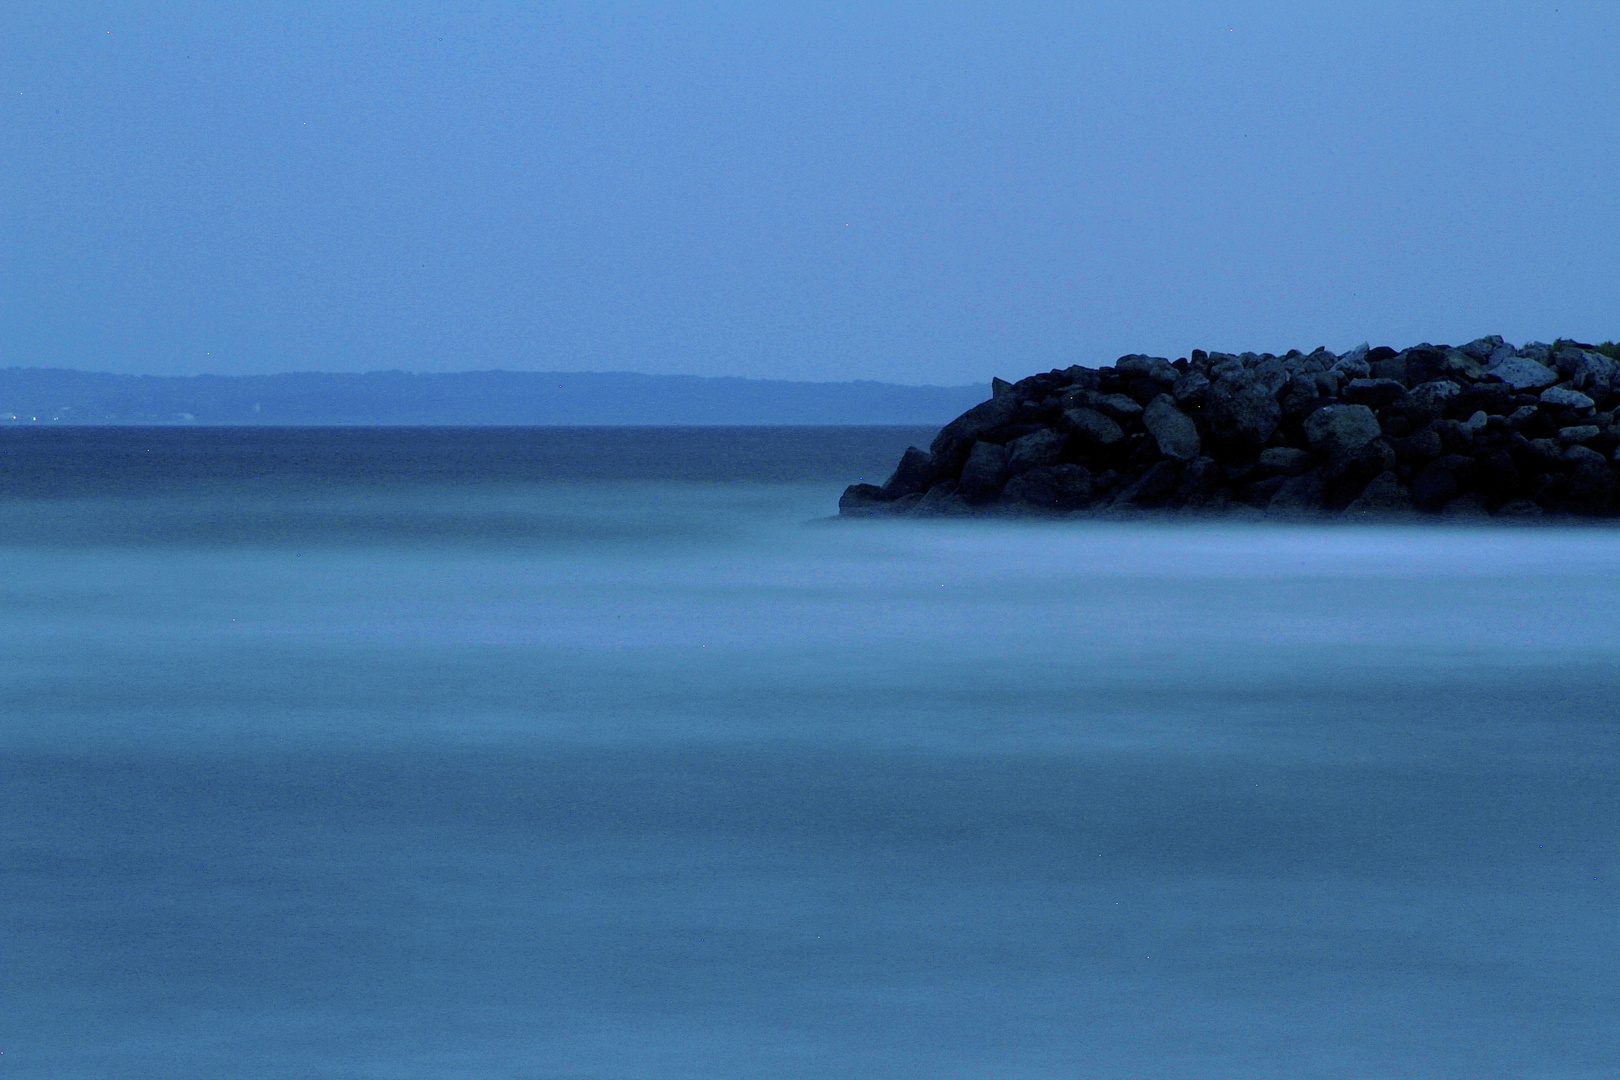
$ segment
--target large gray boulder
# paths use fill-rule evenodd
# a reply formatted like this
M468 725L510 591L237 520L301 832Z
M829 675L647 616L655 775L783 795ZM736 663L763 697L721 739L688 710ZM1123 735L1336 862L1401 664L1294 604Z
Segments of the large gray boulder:
M1570 408L1579 411L1589 410L1595 408L1595 403L1591 397L1578 391L1556 386L1544 390L1538 397L1544 403L1558 407Z
M1177 408L1173 398L1167 394L1161 394L1150 402L1143 412L1143 423L1165 457L1185 461L1199 456L1202 446L1195 422Z
M1488 370L1488 374L1511 386L1516 391L1538 390L1560 381L1557 372L1527 357L1513 356L1504 360Z
M1382 432L1378 419L1369 406L1359 404L1325 406L1314 411L1304 421L1304 431L1312 450L1317 454L1328 456L1353 451L1380 437Z
M1256 447L1264 445L1281 422L1281 407L1270 389L1264 384L1227 369L1229 373L1221 377L1208 388L1204 412L1211 431L1220 438L1235 443Z

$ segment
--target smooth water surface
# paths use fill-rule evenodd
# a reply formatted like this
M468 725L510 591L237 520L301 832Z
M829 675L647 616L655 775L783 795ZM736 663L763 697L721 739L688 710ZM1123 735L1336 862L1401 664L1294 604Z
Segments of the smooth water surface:
M124 491L33 454L0 521L1 1074L19 1077L671 1078L1608 1077L1620 1072L1620 618L1620 533L1612 530L1283 527L1250 525L826 521L849 470L891 462L916 433L784 433L747 467L725 433L665 438L604 431L593 437L612 474L512 469L511 443L469 443L456 470L383 467L433 438L313 462L136 477Z

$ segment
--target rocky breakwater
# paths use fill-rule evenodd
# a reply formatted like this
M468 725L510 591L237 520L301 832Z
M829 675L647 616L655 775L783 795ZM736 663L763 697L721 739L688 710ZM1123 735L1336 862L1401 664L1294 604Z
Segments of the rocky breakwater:
M1204 514L1366 518L1431 515L1452 518L1604 517L1620 514L1616 457L1620 444L1620 348L1562 341L1516 348L1493 335L1458 347L1423 344L1402 350L1361 346L1347 353L1229 354L1198 351L1180 360L1129 354L1108 367L1055 370L1010 383L995 379L992 397L943 427L927 451L909 447L885 485L851 485L839 502L844 516L1096 515L1152 510Z

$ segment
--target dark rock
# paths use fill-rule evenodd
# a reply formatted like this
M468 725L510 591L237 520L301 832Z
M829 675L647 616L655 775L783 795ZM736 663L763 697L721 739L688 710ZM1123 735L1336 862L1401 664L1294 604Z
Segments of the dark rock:
M1060 464L1034 468L1010 479L1003 491L1003 499L1049 510L1074 509L1085 505L1092 499L1093 485L1091 473L1082 466L1071 464Z
M1566 445L1587 443L1599 436L1601 430L1597 425L1572 425L1558 430L1558 439Z
M1443 417L1450 401L1461 393L1461 388L1457 383L1447 380L1437 380L1420 383L1387 407L1403 415L1417 428Z
M1161 393L1144 408L1142 418L1144 426L1156 442L1160 452L1164 457L1184 461L1197 457L1201 451L1201 443L1196 424L1179 409L1170 395Z
M1376 410L1393 403L1407 392L1407 387L1397 380L1385 378L1353 379L1345 385L1340 395L1346 403L1364 405Z
M1241 446L1262 447L1281 423L1281 409L1271 390L1262 383L1236 376L1220 378L1208 388L1204 412L1212 433L1224 440Z
M1204 402L1210 381L1203 373L1196 371L1189 371L1179 376L1172 386L1171 393L1180 406L1200 405Z
M1324 494L1324 484L1319 470L1314 470L1302 474L1285 478L1267 505L1268 512L1279 515L1298 516L1321 512Z
M1462 476L1472 465L1472 459L1455 455L1445 455L1431 462L1416 475L1412 483L1410 494L1413 501L1421 507L1436 508L1455 498L1462 491Z
M1275 475L1293 476L1304 473L1313 467L1317 460L1314 455L1305 450L1289 447L1271 447L1261 452L1257 464L1258 471L1268 476Z
M912 508L911 517L963 516L973 513L973 508L958 494L956 481L948 480L933 485L923 497Z
M1344 510L1344 518L1374 520L1387 517L1408 515L1413 509L1412 494L1393 471L1386 471L1373 478Z
M1334 455L1323 468L1324 491L1328 506L1342 507L1355 498L1372 478L1395 468L1397 461L1393 448L1380 438L1348 452Z
M893 500L910 494L924 492L937 474L931 455L915 447L908 447L893 473L882 487L882 498Z
M1222 485L1225 477L1212 457L1201 456L1184 464L1174 500L1186 505L1204 505Z
M848 516L878 516L888 513L890 506L890 500L886 498L882 489L872 484L855 484L847 487L840 498L839 503L840 514Z
M1406 437L1388 440L1396 453L1398 461L1404 464L1421 464L1441 455L1445 450L1440 434L1432 428L1426 428Z
M1143 407L1138 401L1126 394L1092 394L1088 402L1091 407L1121 422L1128 422L1142 415Z
M1055 431L1044 428L1007 443L1007 469L1010 474L1017 475L1034 468L1057 464L1067 442L1067 437Z
M1063 414L1064 419L1078 439L1099 446L1111 446L1124 438L1124 433L1118 423L1097 410L1087 407L1066 409Z
M1283 476L1274 476L1258 480L1248 486L1247 501L1251 506L1262 509L1268 509L1272 501L1276 496L1286 485L1290 478Z
M993 377L991 385L992 389L992 399L1000 399L1006 397L1012 394L1014 390L1013 384L997 377Z
M1498 518L1517 519L1531 519L1543 517L1544 513L1542 507L1532 500L1525 498L1518 498L1509 501L1498 508L1493 516Z
M1011 422L1017 410L1018 401L1009 395L985 402L969 410L943 428L931 443L930 452L942 475L959 470L975 442L979 441L981 435Z
M1488 415L1508 415L1514 411L1513 390L1504 383L1487 381L1465 388L1450 402L1450 410L1455 414L1468 415L1481 410Z
M1441 511L1441 516L1447 520L1461 522L1485 520L1491 517L1485 501L1479 494L1469 492L1458 496L1445 504Z
M1382 433L1377 417L1365 404L1326 406L1310 414L1304 421L1304 432L1314 452L1326 456L1351 452L1380 437Z
M1163 505L1175 491L1179 478L1175 463L1168 460L1161 460L1134 482L1121 490L1114 500L1115 505L1126 504L1145 506Z
M976 442L961 470L958 491L961 496L971 502L983 501L999 493L1008 476L1008 453L1004 447L992 443Z

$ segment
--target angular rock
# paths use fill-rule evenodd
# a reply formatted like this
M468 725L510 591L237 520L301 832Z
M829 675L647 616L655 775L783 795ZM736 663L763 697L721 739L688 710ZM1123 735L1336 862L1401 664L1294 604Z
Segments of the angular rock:
M1268 513L1291 516L1297 516L1318 513L1322 510L1324 486L1319 469L1288 477L1273 495L1267 506Z
M1387 517L1398 517L1410 514L1414 508L1411 492L1394 471L1385 471L1369 481L1361 492L1343 511L1343 516L1348 519L1376 520Z
M999 493L1007 478L1008 452L1003 446L981 441L975 443L961 471L957 492L970 502L982 501Z
M1384 378L1354 379L1345 385L1339 394L1346 403L1364 405L1376 410L1391 404L1407 392L1406 386L1397 380Z
M839 499L839 513L844 516L868 516L873 517L885 515L890 511L890 500L884 497L882 489L874 485L866 484L855 484L847 487Z
M1441 418L1444 414L1450 401L1461 393L1460 384L1447 380L1436 380L1419 384L1388 407L1407 418L1414 427L1421 427Z
M964 516L973 513L973 507L958 494L956 480L947 480L933 485L923 497L912 509L912 517Z
M1034 468L1010 479L1003 491L1004 499L1044 509L1058 510L1082 507L1090 501L1093 493L1093 481L1089 470L1075 464L1060 464Z
M1476 493L1464 493L1445 504L1441 511L1441 516L1446 519L1459 522L1484 520L1490 517L1486 502Z
M1545 514L1541 506L1528 498L1516 498L1505 503L1499 507L1493 516L1498 518L1519 519L1527 519L1540 518Z
M1297 448L1285 447L1268 447L1260 453L1257 464L1258 470L1266 475L1277 475L1294 476L1310 470L1316 463L1317 459L1309 452Z
M882 487L882 497L891 500L911 494L925 491L934 478L936 470L931 455L913 446L907 449L893 473Z
M1382 432L1377 416L1365 404L1326 406L1311 413L1304 421L1304 432L1313 451L1325 456L1347 453L1356 450L1381 436Z
M1561 428L1558 432L1559 440L1567 445L1574 444L1583 444L1599 436L1601 430L1595 425L1577 425Z
M1392 447L1384 440L1378 439L1349 452L1334 455L1323 468L1323 478L1327 504L1334 506L1343 506L1359 493L1372 478L1395 467L1397 459Z
M1124 432L1115 421L1096 410L1088 407L1066 409L1062 415L1067 424L1082 441L1100 446L1108 446L1118 442L1124 438Z
M1125 394L1092 394L1089 400L1090 406L1120 421L1127 421L1142 414L1143 406L1133 398Z
M1179 478L1175 462L1163 460L1153 466L1137 480L1120 491L1113 501L1115 505L1157 506L1167 501L1176 490Z
M1012 421L1017 412L1018 402L1014 396L1009 395L987 401L969 410L945 426L931 443L930 454L942 474L955 471L966 457L972 446L983 434Z
M1560 381L1557 372L1527 357L1515 356L1504 360L1488 371L1489 375L1507 384L1516 391L1541 389Z
M1196 371L1189 371L1180 375L1172 386L1171 393L1179 405L1203 404L1210 381L1203 373Z
M1157 443L1160 453L1168 458L1184 461L1200 456L1201 444L1196 424L1179 409L1170 395L1161 393L1149 403L1142 414L1143 424Z
M1007 443L1007 469L1010 474L1016 476L1031 469L1056 464L1067 442L1066 436L1050 429L1042 429Z
M1592 398L1581 392L1561 387L1555 386L1543 391L1538 397L1544 404L1581 411L1593 409L1596 405Z
M1264 384L1239 377L1224 376L1208 387L1204 412L1211 431L1220 438L1236 444L1257 447L1264 445L1281 422L1281 408L1273 394Z

